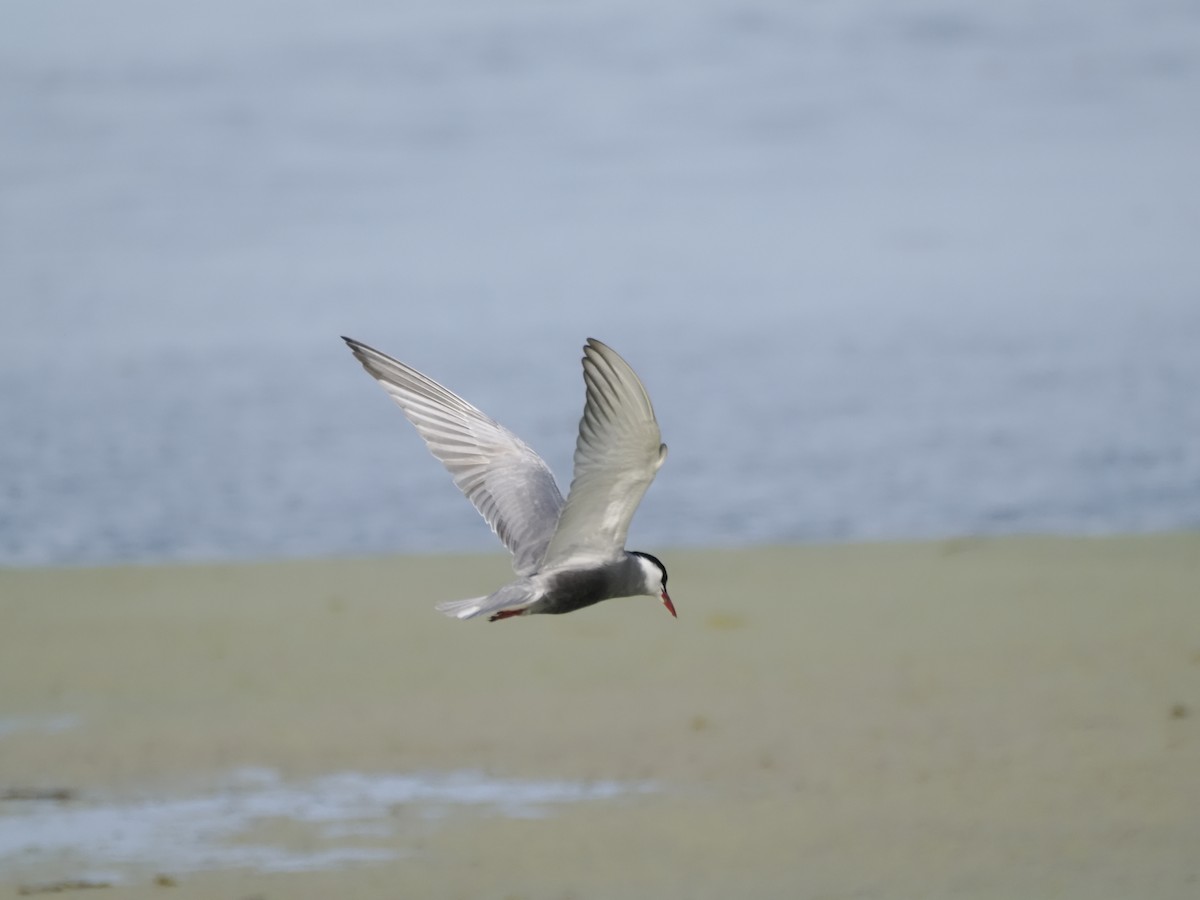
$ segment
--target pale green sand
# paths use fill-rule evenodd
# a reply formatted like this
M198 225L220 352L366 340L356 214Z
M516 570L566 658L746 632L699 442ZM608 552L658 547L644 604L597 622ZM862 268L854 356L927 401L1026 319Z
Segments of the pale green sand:
M1200 534L1111 539L1039 539L664 553L680 618L674 621L653 598L611 601L564 617L460 623L433 612L433 602L483 593L508 576L501 556L0 573L0 795L55 788L78 792L76 800L0 801L0 827L109 798L163 796L249 766L273 770L290 783L344 771L395 774L480 771L483 777L639 784L649 792L554 805L541 818L514 818L497 811L453 812L435 821L396 805L393 825L350 841L391 856L378 863L268 875L234 868L161 874L158 865L109 867L129 881L86 897L718 898L1192 898L1200 896ZM340 840L310 826L268 816L241 839L315 854ZM0 895L86 875L68 866L34 868L0 858Z

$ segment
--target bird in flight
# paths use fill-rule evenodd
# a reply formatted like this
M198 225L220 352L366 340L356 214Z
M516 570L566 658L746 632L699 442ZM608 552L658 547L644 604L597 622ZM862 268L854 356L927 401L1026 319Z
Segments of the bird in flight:
M648 553L624 550L633 514L667 454L647 391L631 367L612 348L590 337L584 346L582 361L586 395L574 456L574 472L568 497L564 500L548 465L524 441L456 394L409 366L358 341L342 337L357 359L401 408L436 457L512 554L516 579L486 596L438 603L437 610L462 620L486 614L490 621L532 614L563 614L612 598L646 595L658 597L673 617L677 614L667 590L667 572L660 560Z

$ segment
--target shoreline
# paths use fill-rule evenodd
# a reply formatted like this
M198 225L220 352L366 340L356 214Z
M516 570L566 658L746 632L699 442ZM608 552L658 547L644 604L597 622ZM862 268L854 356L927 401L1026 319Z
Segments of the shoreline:
M842 548L940 548L948 554L976 544L999 544L1017 542L1039 542L1072 544L1094 542L1134 543L1144 541L1187 541L1200 535L1200 529L1163 529L1147 531L1104 531L1084 532L1042 531L933 535L904 538L882 537L867 539L819 539L780 543L692 545L665 547L636 542L634 549L644 549L666 559L676 556L692 557L705 554L784 553L835 550ZM493 550L448 550L308 556L221 557L176 559L131 560L99 563L0 564L0 576L42 573L105 572L118 570L197 569L260 567L291 565L311 566L384 563L429 560L463 561L470 565L499 559L504 577L512 577L508 553L497 544Z

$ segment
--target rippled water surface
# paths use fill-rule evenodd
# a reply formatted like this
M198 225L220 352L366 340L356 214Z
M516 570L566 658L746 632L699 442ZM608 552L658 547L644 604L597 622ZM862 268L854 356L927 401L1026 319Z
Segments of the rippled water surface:
M634 524L634 547L1036 531L1135 531L1200 527L1200 178L1200 116L1200 16L1193 5L1167 2L959 4L635 2L400 5L382 2L171 5L13 0L0 43L0 564L29 565L483 549L498 546L395 410L339 344L345 332L419 366L507 424L545 454L566 488L582 393L577 351L589 334L615 345L646 379L672 454Z

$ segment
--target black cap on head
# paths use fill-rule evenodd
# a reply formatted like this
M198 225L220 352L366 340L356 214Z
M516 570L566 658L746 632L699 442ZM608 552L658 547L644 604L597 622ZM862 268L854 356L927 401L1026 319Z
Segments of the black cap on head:
M646 559L653 563L662 573L662 583L665 588L668 576L664 565L658 558L648 553L637 551L631 551L632 554Z

